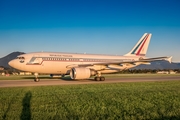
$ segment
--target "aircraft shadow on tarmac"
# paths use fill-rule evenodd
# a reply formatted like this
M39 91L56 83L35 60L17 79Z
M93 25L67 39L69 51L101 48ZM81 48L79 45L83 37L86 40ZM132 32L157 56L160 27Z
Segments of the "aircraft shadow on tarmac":
M52 80L50 79L55 80L71 81L85 81L83 80L73 80L69 77L71 76L59 77L55 77L43 76L39 76L40 81L41 80L46 80L44 79ZM36 77L32 76L27 76L29 77L22 77L22 79L32 79L32 80ZM88 78L90 79L86 79L86 81L94 81L94 79L92 78Z
M59 78L62 80L67 81L93 81L95 80L91 78L83 80L73 80L68 76L66 77Z

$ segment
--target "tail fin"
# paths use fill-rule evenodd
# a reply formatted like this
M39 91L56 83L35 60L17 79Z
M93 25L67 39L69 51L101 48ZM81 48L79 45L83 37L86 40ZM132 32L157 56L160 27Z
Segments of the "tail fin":
M145 56L148 48L151 37L152 34L148 33L145 33L134 47L129 53L125 54L125 56Z

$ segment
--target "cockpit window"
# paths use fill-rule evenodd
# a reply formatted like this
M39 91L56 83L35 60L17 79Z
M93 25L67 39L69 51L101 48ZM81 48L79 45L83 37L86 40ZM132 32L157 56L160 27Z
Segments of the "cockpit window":
M15 58L20 60L20 63L23 63L25 59L25 58L21 56L19 57Z
M26 59L23 57L18 57L15 59Z

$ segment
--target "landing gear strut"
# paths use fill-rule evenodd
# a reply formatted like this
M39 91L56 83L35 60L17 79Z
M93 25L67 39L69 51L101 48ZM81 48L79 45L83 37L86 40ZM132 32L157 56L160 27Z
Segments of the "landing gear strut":
M38 73L34 73L35 77L34 80L35 82L39 82L40 80L38 77Z
M97 77L94 78L95 81L105 81L105 77L101 76L101 72L98 72Z

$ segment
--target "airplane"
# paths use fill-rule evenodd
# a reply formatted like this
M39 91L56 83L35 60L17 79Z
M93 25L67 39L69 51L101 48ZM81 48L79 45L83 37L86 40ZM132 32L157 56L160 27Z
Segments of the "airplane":
M36 52L19 55L16 59L10 61L9 64L10 66L19 70L24 71L33 72L35 76L35 77L34 81L37 82L41 80L37 77L41 73L53 75L70 75L71 79L75 80L78 79L88 79L92 76L96 76L94 78L95 81L104 81L105 79L106 78L101 75L104 74L111 73L115 73L128 69L135 67L141 64L150 64L151 61L160 61L165 60L170 62L171 64L172 55L171 57L165 56L166 57L161 57L149 58L145 57L149 44L152 34L148 33L145 33L140 39L130 52L122 56L116 55L110 55L88 54L69 53L55 52Z

